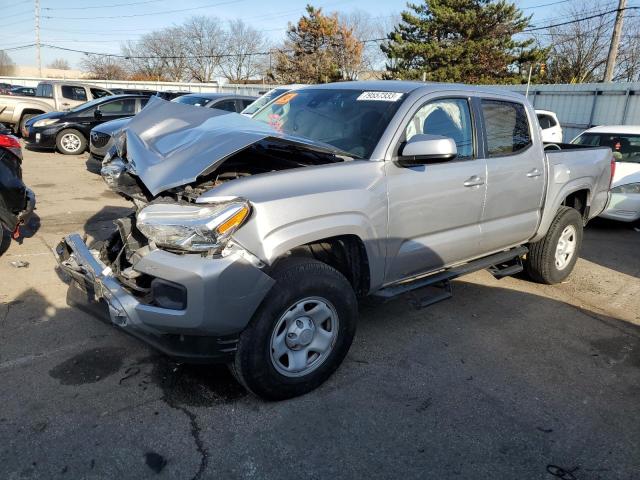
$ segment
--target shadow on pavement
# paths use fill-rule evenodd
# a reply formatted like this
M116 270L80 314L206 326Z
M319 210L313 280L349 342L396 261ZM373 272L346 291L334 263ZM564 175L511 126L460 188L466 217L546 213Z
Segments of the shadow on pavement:
M585 229L582 248L580 253L580 257L602 266L631 276L640 277L640 233L637 229L640 225L614 221L605 219L596 218L590 222Z
M232 478L245 467L256 478L286 478L297 472L312 472L316 478L428 478L546 478L554 468L580 473L576 479L631 478L637 473L637 441L640 435L638 397L640 393L640 327L542 296L515 290L520 281L512 279L496 287L461 281L454 282L454 298L421 311L412 308L405 297L383 304L362 303L357 337L342 367L320 389L292 401L268 403L248 396L224 366L181 365L155 352L118 330L70 308L55 308L39 292L31 288L1 308L2 325L0 438L12 439L0 449L0 478L54 478L64 469L69 478L102 477L140 478L153 472L145 459L150 447L161 457L166 478L184 477L183 462L198 451L198 463L190 466L204 478ZM107 215L123 213L108 207L92 221L104 222ZM37 418L48 427L27 428ZM169 418L180 419L167 430ZM247 451L251 452L251 466L246 466ZM339 471L331 459L341 458ZM117 448L94 448L99 445L112 447L117 437ZM309 444L316 453L309 456Z

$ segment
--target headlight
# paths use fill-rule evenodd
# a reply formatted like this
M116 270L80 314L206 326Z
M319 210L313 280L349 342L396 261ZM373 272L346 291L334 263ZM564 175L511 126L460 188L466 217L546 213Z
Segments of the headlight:
M225 203L205 205L152 204L141 209L137 216L137 227L149 240L153 241L159 246L189 251L203 251L220 249L249 216L250 207L247 201L240 199L236 199Z
M52 119L46 118L48 119L37 120L39 121L34 122L33 126L36 127L42 127L50 125L55 123L58 122L58 119Z
M640 194L640 183L633 183L629 184L617 186L611 189L612 194L613 193L632 194Z

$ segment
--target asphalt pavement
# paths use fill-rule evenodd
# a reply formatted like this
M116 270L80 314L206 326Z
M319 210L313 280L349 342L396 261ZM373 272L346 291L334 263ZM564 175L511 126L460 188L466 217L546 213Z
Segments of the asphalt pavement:
M640 233L630 226L598 221L586 228L582 257L569 281L552 287L533 284L522 278L495 279L483 271L454 282L454 298L420 311L412 307L409 296L383 304L362 302L357 337L345 363L325 385L304 397L282 402L266 402L247 394L224 367L178 365L111 326L66 305L66 286L57 276L52 249L63 234L78 231L98 239L109 233L112 220L127 212L129 203L109 192L86 157L25 151L25 179L38 196L38 211L20 244L13 242L0 258L0 479L136 479L147 478L210 479L351 479L356 478L485 479L640 479ZM15 268L15 261L29 262L27 267Z

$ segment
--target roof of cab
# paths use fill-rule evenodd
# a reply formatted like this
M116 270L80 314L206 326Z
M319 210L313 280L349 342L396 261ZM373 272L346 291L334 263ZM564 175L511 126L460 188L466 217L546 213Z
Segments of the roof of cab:
M374 80L370 81L348 81L306 86L301 89L341 89L364 90L406 93L410 93L417 90L421 90L425 93L432 91L461 90L465 90L473 92L502 95L522 99L524 95L504 88L488 87L455 83L422 82L418 81L388 80Z
M591 128L581 133L594 133L617 134L631 134L640 135L640 125L604 125Z

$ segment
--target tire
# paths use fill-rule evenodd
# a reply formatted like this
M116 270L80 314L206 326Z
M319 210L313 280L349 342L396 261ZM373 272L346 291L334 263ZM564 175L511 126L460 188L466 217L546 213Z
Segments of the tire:
M538 241L529 245L529 251L524 262L525 270L529 277L538 283L555 284L563 281L570 275L578 258L583 236L583 220L580 212L573 208L562 206L551 224L545 237ZM572 253L567 251L573 246ZM563 245L559 245L563 237ZM564 252L559 251L563 248Z
M87 145L87 141L84 135L80 131L73 129L64 129L56 136L56 145L58 150L65 155L77 155L83 153L86 149ZM75 148L71 148L71 146L75 146Z
M18 129L16 133L17 135L22 136L23 127L24 127L27 121L36 116L40 114L24 114L21 118L18 125Z
M231 365L232 373L244 387L257 396L270 400L281 400L302 395L311 391L328 379L343 361L355 336L357 317L357 302L355 294L348 280L333 267L313 259L298 257L290 257L277 264L272 274L276 282L241 335L234 361ZM320 347L314 352L314 347L321 344L329 345L324 350ZM305 317L306 311L315 313ZM319 320L328 315L327 320Z

